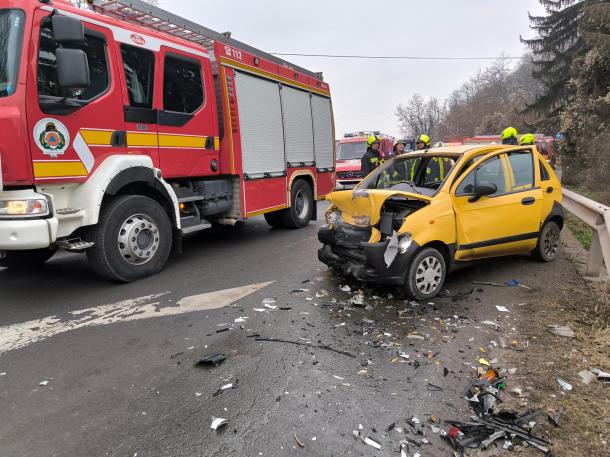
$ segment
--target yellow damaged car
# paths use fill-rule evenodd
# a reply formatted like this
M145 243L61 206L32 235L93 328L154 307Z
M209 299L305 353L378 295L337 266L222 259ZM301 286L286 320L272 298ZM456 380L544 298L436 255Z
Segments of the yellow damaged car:
M547 263L557 258L560 245L560 232L563 227L562 193L559 180L546 161L533 146L486 145L482 146L462 145L429 149L420 153L408 153L390 160L367 176L354 190L333 192L326 197L332 203L326 211L326 224L319 229L318 238L324 246L317 252L320 262L363 281L402 286L408 295L420 300L432 298L441 291L447 272L459 265L474 260L514 254L530 254Z

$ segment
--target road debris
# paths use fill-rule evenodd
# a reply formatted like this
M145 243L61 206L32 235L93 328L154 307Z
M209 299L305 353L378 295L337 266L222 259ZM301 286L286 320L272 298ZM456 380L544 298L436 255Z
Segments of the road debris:
M381 450L381 445L368 437L364 437L363 439L364 443L368 445L373 447L378 450Z
M213 395L215 397L219 395L225 391L225 390L234 389L237 387L238 383L238 379L235 379L237 380L233 383L226 384L219 388Z
M504 312L509 313L510 311L504 306L502 306L496 305L497 310L501 312Z
M274 298L266 298L262 300L262 304L265 305L271 305L276 302L276 299Z
M472 281L473 284L485 285L489 286L502 287L507 287L507 285L493 282L477 281Z
M596 375L591 371L585 369L581 371L577 374L581 377L581 382L586 385L590 384L592 381L596 379Z
M307 346L320 349L329 351L348 356L349 357L355 358L355 355L345 351L335 349L327 345L319 344L313 344L305 342L280 339L260 337L256 337L254 341L261 341L270 342L283 343L303 346Z
M516 286L521 287L526 289L531 290L531 287L525 285L520 283L519 281L515 279L511 279L511 280L505 282L505 285L508 286Z
M42 386L46 386L50 383L49 382L48 380L42 380L44 381L40 381L38 384L38 385Z
M226 360L226 356L222 353L218 352L220 353L215 353L207 356L201 359L197 362L196 362L195 366L210 365L214 367L218 366L219 365Z
M264 306L269 309L274 310L275 310L279 307L278 306L267 303L265 303Z
M212 421L211 428L211 429L216 430L220 427L221 427L228 424L228 420L226 419L220 418L216 418Z
M340 286L340 290L344 292L351 292L351 287L348 285L344 285L346 286Z
M329 294L326 290L322 289L321 289L315 293L316 298L323 298L329 296Z
M572 329L567 326L563 326L556 324L548 326L548 330L552 333L557 335L566 337L573 338L575 337L575 333Z
M557 379L557 380L562 390L567 391L571 391L573 387L571 384L560 378Z
M362 291L358 291L350 300L349 302L353 305L359 307L364 307L365 305L364 299L364 295Z
M295 432L294 436L293 436L296 443L300 448L304 448L305 446L304 442L300 440L296 433Z

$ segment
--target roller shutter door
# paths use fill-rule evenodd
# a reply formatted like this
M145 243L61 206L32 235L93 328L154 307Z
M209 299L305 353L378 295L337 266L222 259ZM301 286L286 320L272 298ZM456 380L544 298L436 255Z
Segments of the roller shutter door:
M314 133L314 146L316 166L319 169L328 169L334 167L334 159L333 155L334 145L334 141L331 106L330 99L321 97L316 95L312 95L311 102L311 106L313 119Z
M287 160L289 164L313 164L314 160L314 143L312 122L312 118L309 93L286 86L283 86L281 92Z
M286 166L279 84L238 72L236 72L235 79L241 138L243 172L251 177L261 176L267 173L274 175L281 175L285 172Z

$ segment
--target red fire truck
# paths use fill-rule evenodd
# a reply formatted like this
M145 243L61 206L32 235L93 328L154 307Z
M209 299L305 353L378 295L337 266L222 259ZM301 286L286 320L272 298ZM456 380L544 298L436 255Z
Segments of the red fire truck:
M320 73L311 72L221 34L138 0L95 1L93 11L80 10L64 0L0 0L0 129L4 132L0 138L0 267L25 267L46 261L59 249L86 253L93 269L106 278L129 282L161 271L172 249L180 248L181 235L209 228L212 223L229 224L263 213L272 227L300 228L316 217L316 203L334 188L334 129L329 87Z
M392 150L394 138L388 135L383 134L378 131L346 133L343 138L337 141L337 160L336 165L337 185L337 189L350 189L360 182L363 177L361 174L361 159L367 149L367 140L369 135L376 135L381 138L380 151L382 157L387 159Z

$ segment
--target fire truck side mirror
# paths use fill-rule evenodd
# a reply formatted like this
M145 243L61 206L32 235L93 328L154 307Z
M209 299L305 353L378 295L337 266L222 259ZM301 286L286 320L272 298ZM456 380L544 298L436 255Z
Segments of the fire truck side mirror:
M84 27L81 21L68 17L55 14L52 17L52 25L54 40L62 45L79 44L83 43L85 41L84 36Z
M60 48L56 50L57 68L58 83L62 90L67 92L70 91L85 89L90 86L90 76L87 55L83 50L77 49Z

